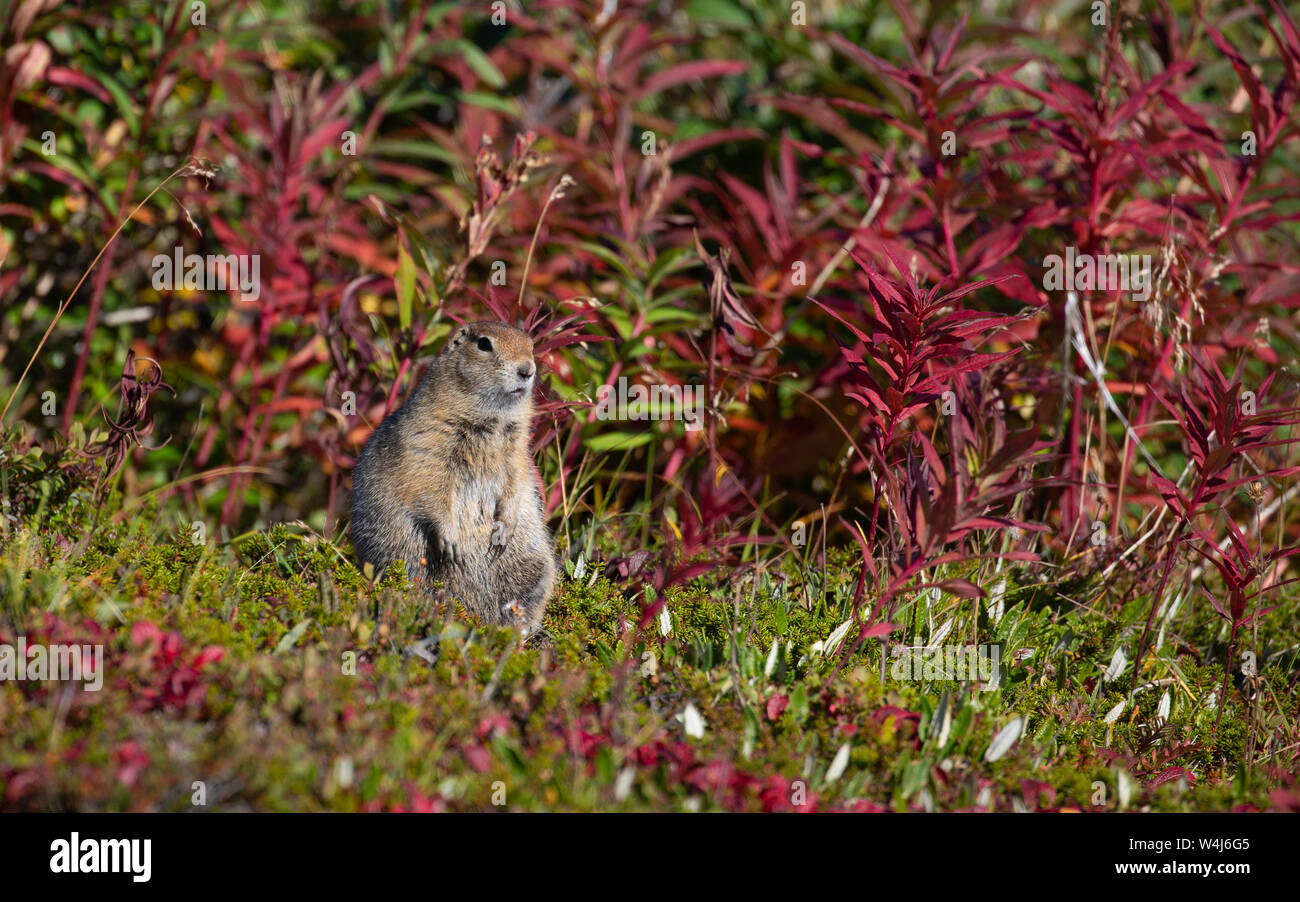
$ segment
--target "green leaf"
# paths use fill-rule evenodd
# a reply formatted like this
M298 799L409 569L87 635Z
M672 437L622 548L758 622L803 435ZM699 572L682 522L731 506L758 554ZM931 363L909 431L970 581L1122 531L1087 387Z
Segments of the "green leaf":
M685 11L690 19L694 21L707 21L752 28L754 24L753 19L745 10L728 0L693 0L685 6Z
M410 195L402 186L368 182L357 182L344 187L343 195L348 201L359 202L364 201L368 195L373 194L392 206L409 201Z
M699 312L684 310L673 307L658 307L647 312L645 317L647 322L656 324L671 321L695 321L701 318Z
M398 253L398 263L396 283L400 325L403 330L409 328L412 317L412 310L415 288L415 267L414 262L403 244L399 244Z
M402 112L411 109L426 106L438 107L452 103L452 98L448 95L438 92L426 90L418 90L406 95L395 90L384 96L385 108L390 113Z
M469 40L461 39L453 42L453 46L460 51L465 61L478 76L491 87L495 89L503 88L507 84L505 77L480 48Z
M906 800L928 784L930 762L922 760L912 760L905 765L900 783L900 792Z
M460 158L455 154L426 140L406 140L380 139L371 142L368 148L369 152L376 156L388 156L398 158L430 159L453 164L460 164Z
M529 769L517 750L504 736L494 736L493 743L498 758L505 761L512 770L520 777L527 777Z
M666 275L691 266L698 265L698 259L693 261L687 258L688 251L684 248L674 248L660 255L651 266L647 274L646 290L648 294L652 294L659 281Z
M461 102L497 111L515 117L520 117L522 113L518 103L498 96L481 92L465 92L461 94Z
M446 56L460 57L489 88L500 89L506 85L506 78L482 50L472 42L462 38L453 40L439 41L431 49L434 53Z
M801 724L809 712L809 705L807 689L805 683L798 683L790 693L788 711L794 724Z
M292 649L305 633L312 622L312 618L307 618L297 624L287 633L281 638L274 651L275 654L280 654Z
M603 785L612 784L614 779L614 766L613 753L608 745L603 745L597 748L594 765L598 782Z
M744 723L744 738L742 754L746 759L751 756L753 747L759 735L761 729L759 720L755 712L749 705L744 705L743 709Z
M629 267L626 262L610 249L592 242L577 242L576 246L583 248L598 257L620 273L631 285L640 288L641 280Z
M83 73L93 78L113 97L116 110L126 123L132 136L138 136L140 127L139 118L133 101L127 90L114 78L103 71L92 66L83 66Z
M626 432L606 433L594 436L586 441L586 447L598 453L613 450L630 450L647 444L654 439L654 433L647 431L642 432Z

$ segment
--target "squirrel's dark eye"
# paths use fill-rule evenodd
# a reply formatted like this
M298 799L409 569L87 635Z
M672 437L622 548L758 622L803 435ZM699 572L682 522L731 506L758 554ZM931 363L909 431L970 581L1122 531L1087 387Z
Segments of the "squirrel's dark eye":
M489 338L485 337L481 337L478 341L478 347L481 351L488 352L493 351L493 345Z

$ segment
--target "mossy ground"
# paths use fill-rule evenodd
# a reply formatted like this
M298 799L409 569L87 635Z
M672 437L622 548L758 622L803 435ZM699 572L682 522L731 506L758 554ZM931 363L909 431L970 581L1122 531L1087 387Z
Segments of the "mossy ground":
M0 642L103 644L106 677L98 693L55 682L0 681L0 808L7 810L188 810L198 801L213 810L591 810L1221 809L1295 807L1294 744L1297 604L1292 598L1260 623L1258 679L1234 676L1222 714L1208 702L1222 681L1225 638L1213 619L1181 613L1164 622L1158 650L1142 658L1137 683L1151 688L1130 696L1133 663L1111 682L1101 678L1120 646L1132 657L1149 600L1108 607L1089 585L1073 585L1070 598L1007 570L984 584L1005 579L1000 618L988 600L917 596L895 613L896 639L917 636L923 644L951 618L947 643L1001 643L1003 671L998 688L987 690L970 681L896 680L873 637L849 655L824 643L846 619L857 575L854 551L832 551L824 573L820 566L720 572L648 599L640 585L612 583L591 563L571 570L538 635L521 644L518 632L477 623L448 599L414 593L398 568L371 585L340 548L296 525L220 543L158 526L164 515L146 507L118 524L76 492L53 513L10 519L3 556ZM1000 757L989 746L1018 717L1024 732ZM647 601L665 605L643 619Z

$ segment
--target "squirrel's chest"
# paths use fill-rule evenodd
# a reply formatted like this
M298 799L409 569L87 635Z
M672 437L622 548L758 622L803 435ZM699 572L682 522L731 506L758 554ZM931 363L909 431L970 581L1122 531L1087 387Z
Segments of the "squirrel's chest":
M495 521L499 504L509 488L508 457L508 446L496 429L463 429L455 434L449 448L451 471L453 508L456 521L475 530L490 531Z
M504 481L509 450L508 445L497 432L484 430L460 430L454 433L446 449L449 464L458 481L474 482L498 485Z
M491 531L496 518L498 505L507 488L504 474L491 477L472 479L457 486L453 496L453 517L457 522L478 530Z
M407 445L407 458L419 471L434 475L434 491L444 499L442 503L456 529L469 540L481 533L485 539L491 534L502 502L512 485L511 464L511 436L500 422L452 419L432 429L410 435Z

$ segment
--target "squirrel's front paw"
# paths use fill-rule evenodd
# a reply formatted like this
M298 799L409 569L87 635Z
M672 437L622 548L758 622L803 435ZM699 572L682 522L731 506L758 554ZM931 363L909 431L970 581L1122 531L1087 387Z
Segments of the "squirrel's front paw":
M496 554L502 553L510 542L516 530L518 522L519 510L517 505L508 503L503 500L497 504L494 514L490 538L490 546Z
M430 517L416 517L415 526L425 545L426 555L421 558L421 564L431 566L459 566L465 563L464 553L459 543L452 540L446 533L436 520Z
M508 519L498 518L493 523L490 538L490 547L496 554L500 554L508 544L514 532L514 522Z
M433 544L436 557L444 564L455 567L459 566L464 563L464 557L458 545L441 533L434 537Z

